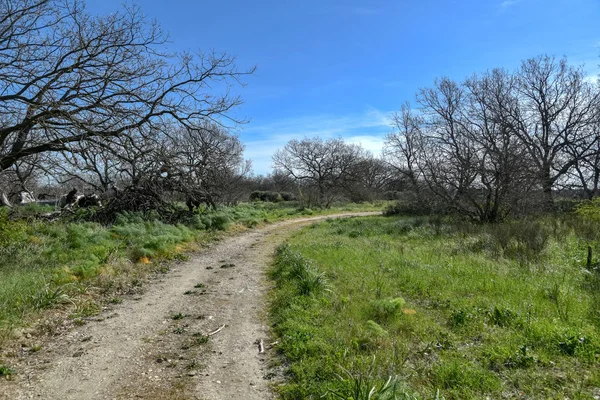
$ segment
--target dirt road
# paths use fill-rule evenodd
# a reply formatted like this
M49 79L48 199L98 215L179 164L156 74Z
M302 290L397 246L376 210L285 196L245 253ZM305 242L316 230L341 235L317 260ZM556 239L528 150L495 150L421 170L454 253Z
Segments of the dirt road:
M177 266L149 287L143 295L123 301L91 322L75 328L44 345L39 351L23 356L15 366L18 373L13 381L0 381L0 399L84 400L91 399L177 399L233 400L272 399L268 385L275 374L269 366L271 340L265 318L268 283L265 277L266 266L270 263L276 246L297 229L318 220L343 216L369 215L374 213L347 213L342 215L322 216L285 221L225 239ZM265 349L264 353L258 353L261 339Z

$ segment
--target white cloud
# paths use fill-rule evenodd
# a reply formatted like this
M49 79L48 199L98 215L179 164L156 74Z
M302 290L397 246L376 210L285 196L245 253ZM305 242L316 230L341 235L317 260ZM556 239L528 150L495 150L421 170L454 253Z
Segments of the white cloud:
M596 84L600 82L599 76L597 75L588 75L584 77L584 81L594 84Z
M522 1L520 0L506 0L501 3L501 7L506 8L516 4Z
M358 144L366 150L370 151L373 155L377 156L381 154L384 145L385 139L385 135L381 136L375 136L364 135L360 136L354 136L345 138L347 143Z
M267 174L272 170L271 157L275 151L284 147L287 142L293 139L301 139L305 137L318 137L325 139L340 137L350 143L361 144L362 147L376 155L380 154L386 134L390 131L390 123L388 117L390 113L371 108L361 113L346 115L336 115L324 114L282 119L264 125L248 125L241 134L241 138L246 147L245 157L252 160L253 169L256 174Z

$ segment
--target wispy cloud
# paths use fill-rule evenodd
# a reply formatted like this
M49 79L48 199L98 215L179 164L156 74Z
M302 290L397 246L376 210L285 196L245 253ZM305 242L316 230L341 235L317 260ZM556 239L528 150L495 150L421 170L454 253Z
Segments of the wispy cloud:
M505 0L499 5L503 8L507 8L521 2L523 0Z
M361 135L357 136L352 136L345 138L346 142L361 145L364 149L369 151L376 156L380 154L383 148L385 140L385 135Z
M588 75L584 77L584 79L585 81L593 84L597 84L600 83L600 79L598 75Z
M342 115L336 115L324 114L282 119L266 124L248 125L242 133L241 138L246 145L245 156L252 160L254 172L260 174L267 174L272 170L271 157L275 151L284 147L287 142L293 139L301 139L305 137L318 137L325 139L336 137L342 137L348 142L357 144L377 155L381 152L386 135L390 130L390 123L388 117L390 113L371 108L361 113Z

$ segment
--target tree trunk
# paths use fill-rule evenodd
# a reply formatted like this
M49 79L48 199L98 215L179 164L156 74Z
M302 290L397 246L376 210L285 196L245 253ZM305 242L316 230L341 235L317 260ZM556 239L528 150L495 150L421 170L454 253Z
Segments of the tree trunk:
M552 190L554 185L554 181L551 177L550 166L545 166L543 171L542 182L543 202L543 206L545 211L554 211L554 203L553 192Z
M0 206L12 207L12 205L8 199L7 195L3 192L0 192Z

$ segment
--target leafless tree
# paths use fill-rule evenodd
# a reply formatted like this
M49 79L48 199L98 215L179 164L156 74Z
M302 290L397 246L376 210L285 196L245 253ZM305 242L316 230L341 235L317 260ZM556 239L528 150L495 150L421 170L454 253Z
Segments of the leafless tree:
M288 175L280 171L275 170L270 173L260 184L260 189L265 190L269 190L277 192L297 193L297 186L294 180Z
M329 207L333 201L347 189L350 184L357 181L359 174L359 162L364 159L365 153L360 146L346 143L340 138L325 140L318 138L306 138L302 140L292 140L274 154L273 161L276 170L287 175L292 178L299 184L301 191L301 196L306 202L315 204L321 207Z
M530 203L536 192L543 194L543 204L551 208L553 202L552 193L560 181L580 181L580 186L590 195L597 190L600 179L600 170L595 169L599 159L598 131L599 127L600 95L598 88L585 81L583 72L551 57L543 56L525 61L516 73L496 69L479 76L475 75L460 84L445 78L436 81L434 87L422 89L416 98L421 110L417 116L405 104L399 114L392 115L392 123L395 129L387 138L386 155L397 171L412 183L413 190L420 191L425 185L428 193L420 199L429 196L459 212L486 221L497 221L515 209Z
M384 198L384 194L388 189L391 183L394 179L394 173L390 165L381 159L375 157L370 153L365 151L356 162L355 171L351 179L347 179L343 189L345 197L354 202L358 202L371 201Z
M254 69L239 72L232 57L224 54L170 54L165 49L167 37L156 23L148 23L138 7L125 7L121 11L104 16L92 16L86 12L83 0L0 0L0 172L9 169L22 159L49 152L70 152L94 139L100 144L106 139L126 137L140 129L151 130L175 123L189 127L201 125L206 119L221 124L224 118L237 123L228 112L241 102L240 97L230 96L228 88Z
M574 148L572 152L576 161L572 168L563 178L560 182L562 187L575 192L580 192L582 197L590 199L596 196L600 195L600 120L597 123L591 126L592 133L589 144L584 142L583 146L586 150L587 154L583 157L579 157L582 153L581 149Z
M540 183L549 208L553 203L553 189L558 180L570 171L581 160L594 154L593 126L598 124L598 113L600 109L600 92L584 79L585 75L582 69L569 66L565 58L558 60L547 55L525 60L517 74L517 89L519 97L519 107L511 113L518 137L525 145L538 170Z
M436 81L434 87L421 89L417 99L422 108L424 121L420 143L423 156L419 162L419 169L428 188L442 203L463 213L472 215L476 202L472 195L474 186L478 176L478 161L477 146L465 125L463 110L467 102L467 95L464 87L449 79L445 78Z
M387 135L384 150L384 156L389 165L393 167L396 173L400 175L408 181L412 190L420 200L423 200L420 195L422 191L421 187L423 184L423 176L419 166L423 162L424 138L422 130L424 122L423 117L416 114L411 108L409 103L404 103L401 108L400 112L393 113L391 117L391 123L393 131Z
M474 76L463 83L468 92L468 100L464 112L464 126L475 145L476 150L478 179L474 184L478 195L473 203L481 220L494 221L504 218L514 207L518 206L519 200L530 195L538 182L535 178L535 169L524 144L520 141L510 115L518 108L518 101L515 95L515 78L505 71L497 69L479 76Z
M214 123L206 123L196 128L181 128L170 133L171 146L171 153L165 163L170 176L177 181L178 190L188 197L208 200L213 206L218 203L236 203L245 193L237 189L244 183L251 166L249 161L245 161L243 157L244 147L238 137L224 128Z
M8 189L9 196L12 197L22 191L31 193L37 189L39 179L41 176L41 172L36 166L41 162L39 154L38 155L22 159L17 162L8 170L4 172L5 181L4 183Z

